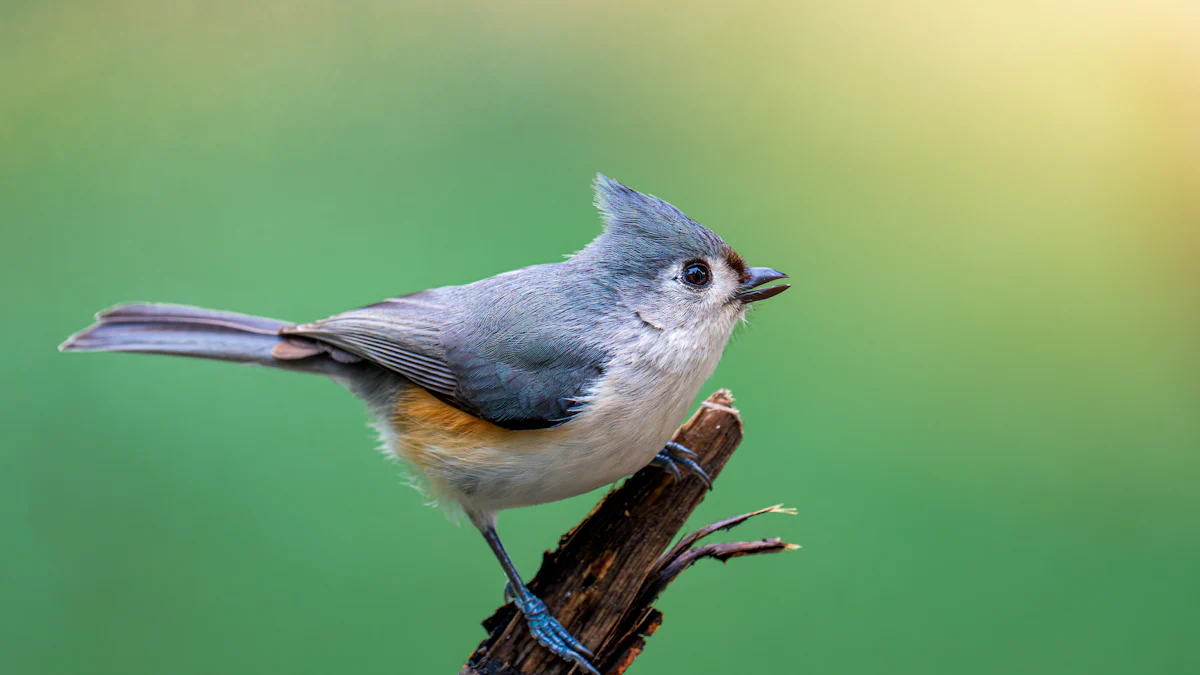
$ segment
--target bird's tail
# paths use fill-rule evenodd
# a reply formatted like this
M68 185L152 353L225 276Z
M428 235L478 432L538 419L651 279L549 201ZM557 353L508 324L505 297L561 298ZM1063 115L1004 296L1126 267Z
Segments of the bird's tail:
M173 304L132 304L118 306L96 315L96 323L71 337L59 347L60 351L108 351L174 355L253 364L332 375L344 364L325 357L328 352L309 343L299 344L292 338L281 338L279 330L294 324L280 320Z

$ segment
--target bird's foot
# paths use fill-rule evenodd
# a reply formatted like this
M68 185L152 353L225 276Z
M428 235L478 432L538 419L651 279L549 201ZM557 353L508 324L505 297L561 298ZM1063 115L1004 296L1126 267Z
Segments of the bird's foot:
M524 614L531 634L539 643L558 656L579 665L583 670L591 675L601 675L599 671L591 665L589 659L594 658L594 654L566 630L548 611L545 604L522 585L519 593L514 593L512 585L508 584L505 590L505 597L514 599L515 606Z
M661 468L671 473L677 482L682 480L680 465L703 482L710 491L714 487L710 477L697 461L698 457L696 453L679 443L670 440L661 452L657 454L650 464Z

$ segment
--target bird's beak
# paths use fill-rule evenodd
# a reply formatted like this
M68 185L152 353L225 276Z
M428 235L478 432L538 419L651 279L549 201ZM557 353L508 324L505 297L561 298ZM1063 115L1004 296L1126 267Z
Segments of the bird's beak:
M754 267L746 270L746 279L741 285L736 297L742 302L746 304L770 298L788 289L791 285L785 284L763 288L759 286L781 279L788 278L786 274L770 268L760 267Z

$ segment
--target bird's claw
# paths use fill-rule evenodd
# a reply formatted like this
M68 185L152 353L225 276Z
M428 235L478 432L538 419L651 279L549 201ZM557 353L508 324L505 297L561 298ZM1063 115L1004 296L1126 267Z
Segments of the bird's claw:
M544 603L523 586L520 593L514 592L511 582L505 586L505 599L512 598L517 608L524 614L530 633L539 643L561 658L575 663L590 675L602 675L588 660L594 658L594 654L562 626L549 612Z
M670 440L651 462L651 466L657 466L671 473L677 482L682 481L682 474L680 470L680 465L684 466L690 473L701 480L710 491L714 487L711 478L698 462L698 455L693 451L679 443Z

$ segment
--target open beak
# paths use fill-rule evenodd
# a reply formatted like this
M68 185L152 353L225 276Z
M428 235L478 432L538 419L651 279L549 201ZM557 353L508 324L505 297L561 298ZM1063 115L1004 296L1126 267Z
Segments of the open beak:
M784 284L762 288L758 288L765 284L788 277L787 275L774 269L762 267L753 267L746 270L747 279L743 282L736 296L739 300L746 304L770 298L788 289L790 285Z

